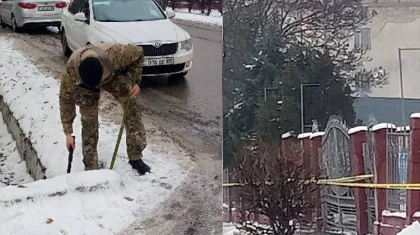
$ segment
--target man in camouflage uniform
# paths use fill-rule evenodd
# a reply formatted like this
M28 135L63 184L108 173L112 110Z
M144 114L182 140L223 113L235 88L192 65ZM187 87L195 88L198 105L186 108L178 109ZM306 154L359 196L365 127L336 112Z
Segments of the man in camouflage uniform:
M150 171L150 167L142 161L142 152L146 146L146 135L143 123L141 117L141 112L135 98L140 92L139 86L142 72L144 57L142 48L134 45L126 45L107 43L102 43L95 45L90 45L73 52L67 64L65 72L62 76L59 97L61 121L66 139L66 145L68 149L76 147L72 136L73 130L72 125L76 115L76 104L80 109L82 128L82 143L83 161L85 165L85 170L93 170L98 169L98 159L97 146L99 133L98 112L98 105L100 97L100 91L104 90L110 93L124 107L128 99L132 98L132 104L126 124L126 133L127 151L130 165L142 175ZM131 75L134 70L138 71L139 77L137 83L133 87Z

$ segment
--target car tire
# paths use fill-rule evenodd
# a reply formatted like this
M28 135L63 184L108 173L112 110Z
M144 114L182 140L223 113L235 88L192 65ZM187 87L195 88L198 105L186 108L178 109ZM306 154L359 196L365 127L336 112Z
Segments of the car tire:
M64 28L61 32L61 40L63 53L66 57L70 57L72 53L72 52L67 43L67 40Z
M2 28L6 28L6 25L3 21L1 17L0 18L0 25Z
M17 26L16 20L14 15L13 14L11 18L12 24L12 30L17 33L21 32L21 30L22 28Z

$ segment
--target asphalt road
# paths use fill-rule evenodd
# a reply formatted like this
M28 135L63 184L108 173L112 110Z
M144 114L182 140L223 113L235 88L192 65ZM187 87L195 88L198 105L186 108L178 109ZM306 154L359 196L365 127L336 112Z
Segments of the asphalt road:
M200 28L183 25L179 25L188 32L189 32L193 39L194 51L194 58L193 67L187 75L185 80L181 82L173 84L169 81L153 78L147 79L143 86L142 94L140 97L140 101L143 106L146 113L154 118L156 122L175 134L180 136L193 146L204 152L218 155L221 160L222 156L221 154L222 102L222 34L220 30L205 30ZM170 82L166 85L161 85L168 82Z

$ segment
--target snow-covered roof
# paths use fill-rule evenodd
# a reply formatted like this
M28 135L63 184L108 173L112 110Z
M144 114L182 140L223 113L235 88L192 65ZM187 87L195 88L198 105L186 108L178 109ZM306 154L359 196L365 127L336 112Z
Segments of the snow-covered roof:
M365 131L367 131L368 127L367 129L367 126L356 126L358 127L351 128L349 129L348 134L350 135L354 134L358 132Z
M376 125L375 124L372 128L372 131L376 131L382 129L396 129L396 126L394 124L388 123L380 123Z
M310 139L322 136L326 133L324 132L314 132L316 133L311 133L310 138L309 136Z
M310 138L308 137L310 137L312 133L310 132L306 133L303 133L298 135L298 139Z

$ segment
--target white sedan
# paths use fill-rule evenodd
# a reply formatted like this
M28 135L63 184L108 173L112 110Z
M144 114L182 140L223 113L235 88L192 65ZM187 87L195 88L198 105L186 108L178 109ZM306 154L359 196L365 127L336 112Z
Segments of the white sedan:
M154 0L71 0L68 8L64 10L62 15L61 40L64 54L68 56L74 51L89 44L106 43L134 44L142 47L145 54L145 59L143 72L143 76L166 76L181 77L185 76L192 67L193 55L193 47L190 35L185 31L170 21L176 14L172 11L167 11L166 14Z
M63 10L67 5L66 2L58 0L4 0L0 2L0 25L4 27L9 24L12 27L13 31L17 32L24 27L34 27L55 26L60 27L61 23L61 14Z

